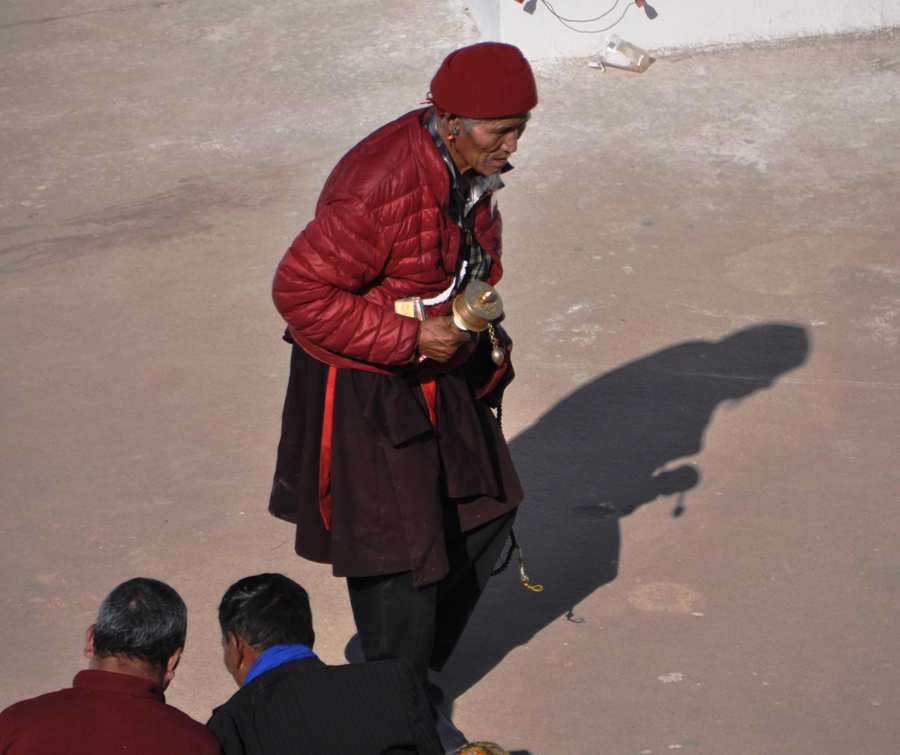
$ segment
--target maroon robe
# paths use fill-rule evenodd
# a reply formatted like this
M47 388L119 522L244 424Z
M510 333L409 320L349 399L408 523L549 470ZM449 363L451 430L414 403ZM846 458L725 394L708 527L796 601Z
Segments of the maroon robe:
M349 577L382 575L411 570L417 586L435 582L448 573L445 539L498 517L519 504L524 497L509 452L491 405L497 398L496 392L476 400L474 387L493 372L486 338L464 366L437 377L437 432L432 429L422 393L414 374L406 378L350 369L338 369L335 387L331 471L332 517L330 529L326 529L319 509L318 472L327 367L294 345L270 509L274 515L297 525L295 551L308 560L332 564L335 576Z

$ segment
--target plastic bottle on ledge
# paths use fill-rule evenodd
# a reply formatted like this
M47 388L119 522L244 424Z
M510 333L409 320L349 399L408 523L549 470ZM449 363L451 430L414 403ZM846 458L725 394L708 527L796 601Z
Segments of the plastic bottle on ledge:
M618 35L614 35L609 38L606 47L599 56L601 62L605 65L635 72L644 72L649 67L651 60L649 56L645 51L629 42L622 40Z

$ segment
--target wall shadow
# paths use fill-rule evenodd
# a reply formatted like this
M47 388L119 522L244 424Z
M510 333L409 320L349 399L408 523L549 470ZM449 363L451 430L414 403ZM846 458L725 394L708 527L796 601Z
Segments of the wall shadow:
M684 493L697 485L701 474L694 465L665 466L701 451L705 430L716 407L723 401L736 401L773 384L777 377L803 364L812 345L805 327L786 323L768 323L737 331L718 341L697 340L677 344L605 373L567 396L509 444L527 496L514 527L525 551L526 568L531 579L548 587L538 595L522 588L507 573L486 591L456 651L439 678L447 705L493 669L514 648L528 643L535 634L563 615L578 621L571 611L578 603L617 576L621 539L618 519L661 496L678 494L672 516L681 515Z

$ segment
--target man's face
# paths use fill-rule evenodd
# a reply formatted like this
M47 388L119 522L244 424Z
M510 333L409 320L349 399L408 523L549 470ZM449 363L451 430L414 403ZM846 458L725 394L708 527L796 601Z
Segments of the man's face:
M454 161L461 172L472 169L483 175L491 175L500 172L507 163L509 158L516 150L518 141L525 129L528 120L527 116L478 121L467 132L461 127L453 142L456 153Z

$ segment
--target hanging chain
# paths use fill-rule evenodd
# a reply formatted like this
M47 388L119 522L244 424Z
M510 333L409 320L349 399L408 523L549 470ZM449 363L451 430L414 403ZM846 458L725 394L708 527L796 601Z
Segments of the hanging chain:
M496 576L505 571L511 562L512 557L514 550L517 554L520 574L520 580L525 587L534 592L540 592L544 590L543 585L537 584L532 584L524 569L524 564L522 550L516 539L514 529L511 528L509 533L510 545L505 558L502 564L491 572L491 576ZM502 397L497 406L496 416L502 432Z
M505 558L502 564L491 572L492 577L500 574L506 570L510 564L513 553L516 547L516 542L513 534L511 537L511 542Z
M523 557L521 548L518 543L513 528L510 531L510 546L503 563L497 568L491 572L491 576L496 576L505 571L510 564L513 552L516 551L520 574L520 580L525 587L530 590L536 592L540 592L544 590L543 585L537 584L532 584L524 569Z

